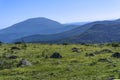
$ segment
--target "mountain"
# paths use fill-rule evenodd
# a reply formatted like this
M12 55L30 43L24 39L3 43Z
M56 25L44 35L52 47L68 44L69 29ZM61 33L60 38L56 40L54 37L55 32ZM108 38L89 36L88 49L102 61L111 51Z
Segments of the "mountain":
M88 23L89 24L83 25L78 27L78 25L76 28L76 25L67 25L66 30L68 26L70 29L71 30L67 30L67 31L55 34L41 35L38 34L34 35L27 36L14 40L14 42L24 41L25 42L51 42L52 40L52 42L63 39L64 38L70 37L73 36L80 34L81 34L88 29L92 27L92 25Z
M57 31L60 32L60 30L58 30L64 26L58 22L45 18L31 18L33 19L29 19L24 21L11 26L0 31L0 33L14 33L12 32L17 33L29 33L27 34L31 33L34 33L47 34L57 33Z
M26 42L48 42L46 43L50 42L63 43L63 42L74 43L99 43L114 42L120 42L120 21L118 20L111 21L113 20L109 21L98 21L89 23L73 29L68 31L57 34L49 35L37 35L27 36L20 39L18 39L18 41L23 40Z
M62 42L77 43L100 43L115 42L120 42L120 22L117 20L113 21L101 21L90 23L93 24L92 27L87 30L83 33L82 34L73 36L62 40L60 41Z
M75 28L73 27L77 27L79 25L75 25L72 27L68 27L71 25L64 25L60 23L53 20L52 20L45 18L42 17L38 18L32 18L21 22L13 25L7 28L0 30L0 40L4 42L10 42L14 40L22 37L27 36L38 34L43 35L51 34L55 34L69 30Z
M120 19L115 20L99 21L89 23L82 25L76 25L62 24L58 22L45 18L32 18L16 24L0 31L0 40L4 42L17 42L21 41L28 42L39 42L44 43L42 42L49 43L61 43L65 42L72 43L98 43L115 42L120 42Z

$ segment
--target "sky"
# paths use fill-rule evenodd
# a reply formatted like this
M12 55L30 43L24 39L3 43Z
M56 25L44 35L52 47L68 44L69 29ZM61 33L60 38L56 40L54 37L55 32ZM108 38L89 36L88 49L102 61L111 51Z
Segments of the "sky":
M104 20L112 19L116 19L120 18L120 0L0 0L0 29L7 27L14 24L30 18L40 17L44 17L57 21L61 23L81 22L91 21Z

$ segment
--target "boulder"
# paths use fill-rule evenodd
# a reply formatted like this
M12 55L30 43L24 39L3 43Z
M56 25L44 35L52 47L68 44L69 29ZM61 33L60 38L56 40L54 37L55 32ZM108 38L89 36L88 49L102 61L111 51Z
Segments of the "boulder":
M105 58L101 58L97 61L100 62L106 62L111 63L113 62L109 59Z
M115 52L117 53L112 54L112 57L119 58L120 58L120 53L119 52Z
M93 53L88 53L90 54L86 54L86 56L91 57L95 56L95 54Z
M24 66L32 66L32 64L28 61L26 59L22 59L17 66L17 67Z
M94 52L95 54L99 54L108 53L112 53L112 51L108 49L102 49L104 50Z
M11 50L20 50L20 48L13 46L15 47L11 47Z
M61 53L56 52L54 53L49 57L52 58L61 58L63 57L59 54Z
M73 49L72 47L72 52L79 52L79 49L75 47Z
M2 56L5 58L11 59L15 59L19 57L18 56L14 54L6 53Z
M9 55L8 58L11 59L15 59L19 57L15 55L14 55Z
M109 49L103 49L101 52L111 53L112 51Z
M112 77L107 80L114 80L116 78Z

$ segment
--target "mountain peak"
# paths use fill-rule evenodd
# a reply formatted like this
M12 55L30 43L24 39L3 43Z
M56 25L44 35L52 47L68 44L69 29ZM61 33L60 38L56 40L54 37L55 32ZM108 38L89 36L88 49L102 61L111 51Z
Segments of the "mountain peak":
M24 21L25 22L38 22L36 23L45 22L47 23L48 22L55 22L61 24L58 22L44 17L37 17L35 18L31 18Z
M50 20L50 19L43 17L38 17L34 18L30 18L26 20L44 20L42 19L46 20Z

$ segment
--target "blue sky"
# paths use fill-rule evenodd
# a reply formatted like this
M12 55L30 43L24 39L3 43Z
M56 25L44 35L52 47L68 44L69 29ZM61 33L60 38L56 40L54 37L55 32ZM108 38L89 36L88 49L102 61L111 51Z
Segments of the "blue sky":
M0 28L8 27L9 26L18 22L25 20L29 18L40 17L44 17L52 19L58 21L62 23L79 22L89 21L102 20L111 19L115 19L120 18L120 0L0 0Z

